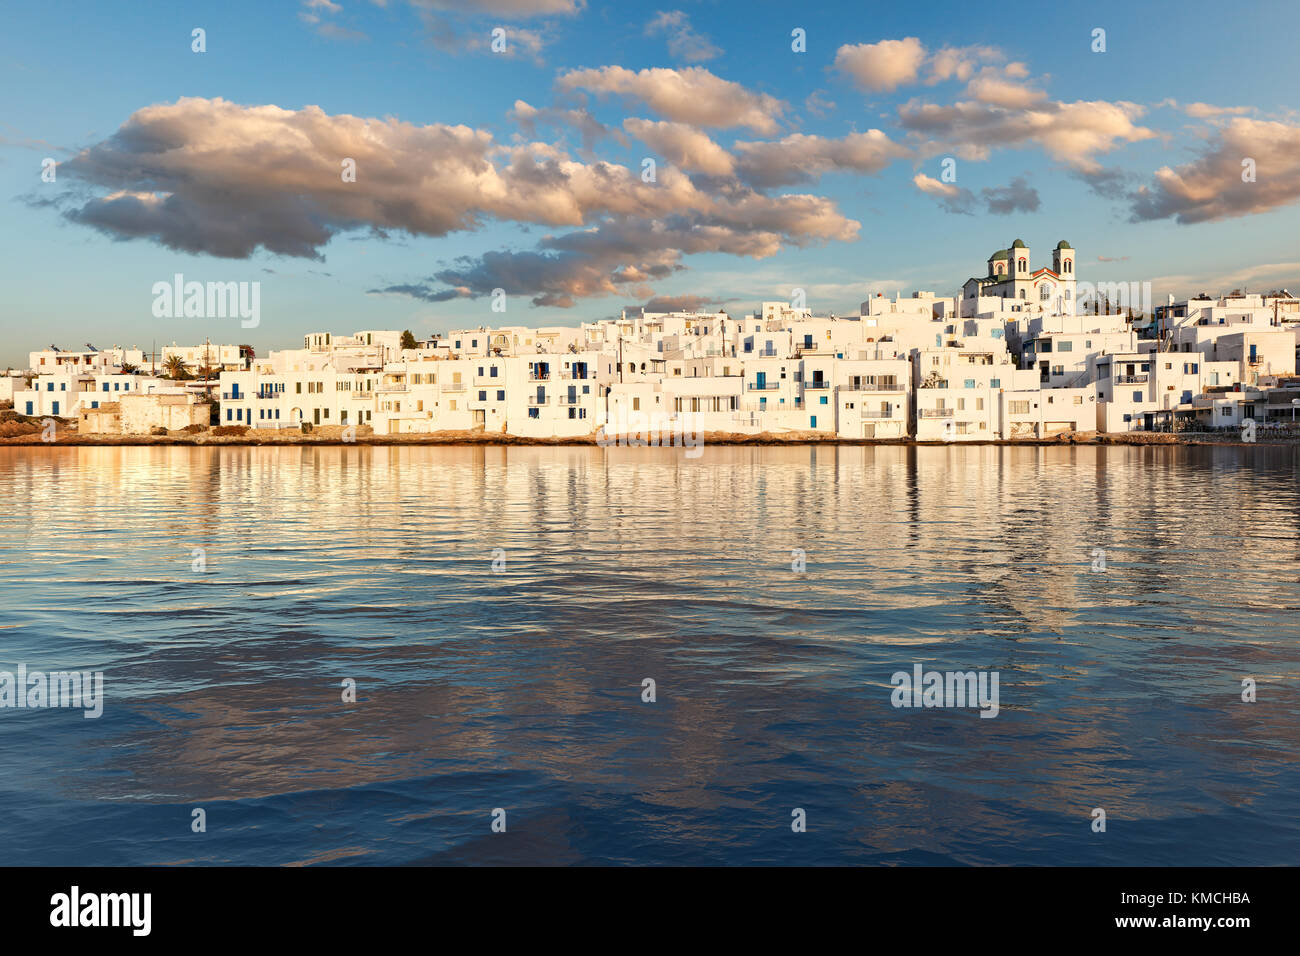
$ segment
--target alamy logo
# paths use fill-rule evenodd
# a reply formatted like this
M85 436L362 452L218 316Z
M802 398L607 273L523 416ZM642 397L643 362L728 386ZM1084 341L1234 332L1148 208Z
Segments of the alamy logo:
M923 672L922 664L914 664L913 672L898 671L893 674L890 682L896 687L891 693L891 702L895 708L925 708L944 707L953 708L980 707L980 718L994 718L999 712L999 673L995 671L940 672L936 671Z
M620 409L611 415L608 423L598 428L596 439L599 446L619 446L684 447L686 458L699 458L703 453L703 437L698 425L698 415L693 412L686 412L670 417L661 412L630 411Z
M103 714L103 672L28 671L26 664L20 664L16 672L0 671L0 709L7 708L83 708L85 719L95 719Z
M260 323L260 281L222 282L185 282L183 274L176 273L171 283L160 281L152 286L153 301L152 314L158 318L240 318L242 328L256 328Z
M51 896L50 926L62 928L91 927L130 927L136 937L147 936L151 933L151 893L81 893L78 886L73 885L68 893L59 893Z

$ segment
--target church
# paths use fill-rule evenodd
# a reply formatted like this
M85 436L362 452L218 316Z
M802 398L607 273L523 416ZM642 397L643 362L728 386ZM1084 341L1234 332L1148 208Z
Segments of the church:
M1029 247L1018 237L1010 247L993 253L987 261L987 276L970 278L963 286L964 298L999 297L1022 301L1024 311L1073 312L1075 300L1075 252L1068 242L1061 240L1054 249L1051 267L1032 268Z

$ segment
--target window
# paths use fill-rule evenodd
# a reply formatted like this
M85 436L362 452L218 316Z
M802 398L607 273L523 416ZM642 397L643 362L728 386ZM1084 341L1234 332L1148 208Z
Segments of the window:
M964 387L968 389L972 389L976 387L975 379L964 379Z
M1132 400L1136 403L1143 401L1143 393L1140 391L1134 391L1132 394Z
M824 395L820 397L820 404L824 405L828 403L828 397Z
M479 390L478 395L478 401L486 401L486 394L487 394L486 390Z
M497 401L505 401L505 390L497 390L496 395Z
M995 388L1000 388L1001 386L1000 379L996 378L990 380L990 387Z
M1073 348L1073 344L1072 341L1064 340L1057 343L1057 352L1072 352Z
M1023 415L1028 414L1030 410L1029 405L1029 401L1013 401L1009 402L1009 410L1012 415Z

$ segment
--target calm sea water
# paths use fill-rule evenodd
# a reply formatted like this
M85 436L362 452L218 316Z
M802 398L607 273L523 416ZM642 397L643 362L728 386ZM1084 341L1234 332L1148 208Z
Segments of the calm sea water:
M73 710L0 710L0 864L877 863L902 864L1293 864L1300 856L1300 450L1265 448L708 448L698 460L669 449L533 448L0 448L0 669L102 670L106 700L100 720ZM893 708L890 675L919 663L928 669L997 671L1001 710ZM1243 678L1257 680L1257 702L1241 701ZM807 833L791 832L793 809L806 811ZM506 833L491 832L493 809L506 810ZM1107 832L1092 832L1093 808L1106 810ZM192 832L193 809L206 811L206 833ZM654 679L657 701L642 702L643 679ZM356 681L357 703L342 701L344 680Z

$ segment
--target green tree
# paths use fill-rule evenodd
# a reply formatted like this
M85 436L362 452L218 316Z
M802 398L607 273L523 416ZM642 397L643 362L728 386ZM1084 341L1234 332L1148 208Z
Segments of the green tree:
M185 380L191 377L181 356L177 355L170 355L163 364L163 372L166 377L176 380Z
M418 344L414 336L410 330L405 330L402 334L400 344L401 349L418 349Z

